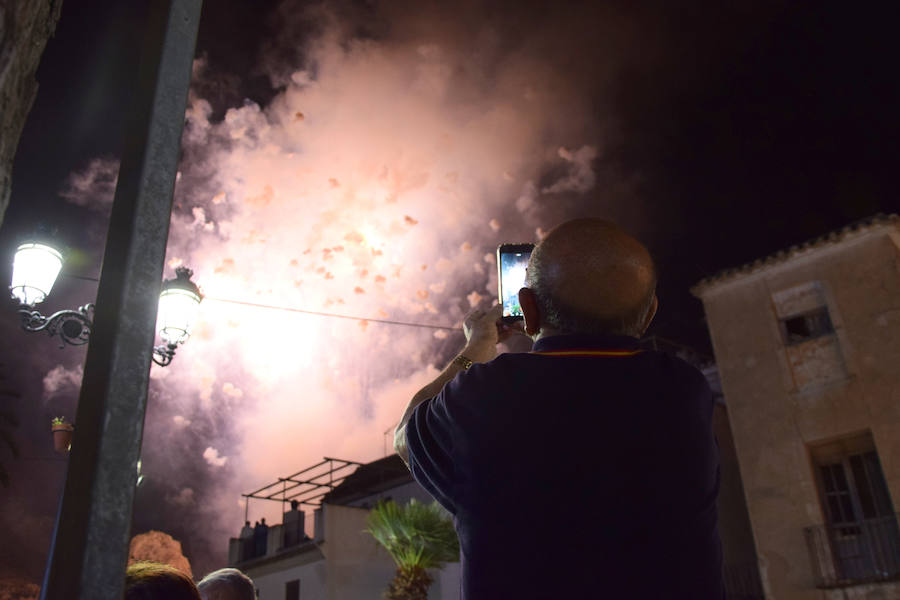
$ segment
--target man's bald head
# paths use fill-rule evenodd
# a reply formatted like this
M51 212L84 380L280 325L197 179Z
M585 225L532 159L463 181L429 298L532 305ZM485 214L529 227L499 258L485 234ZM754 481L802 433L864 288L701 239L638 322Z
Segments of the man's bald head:
M641 243L611 222L599 219L578 219L563 224L553 229L535 249L528 264L526 285L533 293L543 329L551 329L558 333L603 333L640 337L655 312L656 271L651 256Z
M223 568L209 574L198 583L197 587L203 600L255 600L257 597L253 581L245 574L236 568Z

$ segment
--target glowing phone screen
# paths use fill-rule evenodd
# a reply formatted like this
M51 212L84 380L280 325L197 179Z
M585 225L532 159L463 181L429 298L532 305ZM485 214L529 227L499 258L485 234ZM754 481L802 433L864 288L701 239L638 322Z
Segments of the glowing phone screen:
M518 297L519 290L525 285L526 269L531 252L529 247L520 246L512 250L501 247L499 253L500 299L503 306L502 317L521 317L522 313Z

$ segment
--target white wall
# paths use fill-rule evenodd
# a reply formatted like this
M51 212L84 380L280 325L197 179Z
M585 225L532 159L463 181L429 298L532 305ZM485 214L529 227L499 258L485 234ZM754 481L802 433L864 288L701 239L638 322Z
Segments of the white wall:
M459 600L460 594L460 562L446 564L444 569L431 573L435 580L430 589L428 596L429 600Z
M326 600L326 567L324 558L315 562L286 569L282 571L254 577L254 582L259 592L259 600L285 600L285 584L292 580L300 579L300 600Z
M395 574L396 566L388 554L365 529L368 510L354 507L325 505L323 517L325 543L320 545L321 553L309 554L284 558L285 563L309 561L301 565L287 566L277 563L264 564L248 571L259 591L259 600L284 600L287 581L300 579L300 600L378 600ZM442 570L432 572L434 581L429 591L429 600L459 600L459 563L451 563ZM415 484L405 489L396 488L388 494L393 498L403 503L421 487ZM431 499L417 498L423 501Z
M259 600L283 600L285 596L285 586L288 581L300 579L300 600L327 600L326 565L324 559L317 562L289 568L283 571L254 577L254 582L259 592ZM370 573L371 565L345 565L343 574L352 573L357 575L334 587L336 594L352 594L352 597L361 597L373 600L377 600L386 588L393 574L384 570L384 565L374 573ZM434 582L429 590L428 600L459 600L460 563L451 563L439 571L433 571ZM368 582L360 582L360 576ZM351 596L340 596L348 600Z

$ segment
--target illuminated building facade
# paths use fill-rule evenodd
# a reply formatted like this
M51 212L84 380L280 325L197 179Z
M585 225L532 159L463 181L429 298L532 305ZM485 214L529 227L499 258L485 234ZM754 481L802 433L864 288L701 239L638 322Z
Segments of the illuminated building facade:
M368 600L381 597L395 573L396 567L390 556L365 530L368 511L380 500L393 500L402 505L413 498L427 504L434 500L415 482L398 455L393 455L356 467L346 478L337 469L346 462L326 458L342 481L333 486L327 484L330 478L325 469L307 471L300 476L287 478L288 496L291 496L291 482L308 482L294 488L301 499L310 499L314 507L312 536L306 536L304 512L299 510L285 511L283 522L269 527L264 538L231 538L229 549L229 565L239 568L252 578L257 588L259 600ZM428 597L438 600L457 600L459 596L459 563L451 563L433 574L434 579ZM316 502L317 490L330 489ZM252 497L265 499L269 494L264 491ZM281 489L281 480L271 487Z
M895 506L900 496L900 218L893 215L875 217L808 243L702 281L692 291L704 304L728 411L766 597L781 600L819 600L845 598L900 598L900 533Z

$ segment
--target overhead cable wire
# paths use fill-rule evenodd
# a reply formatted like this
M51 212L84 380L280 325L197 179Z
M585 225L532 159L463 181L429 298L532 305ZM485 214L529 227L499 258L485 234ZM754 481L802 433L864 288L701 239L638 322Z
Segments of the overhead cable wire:
M459 327L408 322L377 318L364 317L319 311L315 311L290 307L270 305L266 304L204 296L204 300L208 300L267 309L305 314L365 322L370 322L394 325L454 331Z
M369 322L439 330L456 331L460 327L455 327L417 323L379 318L364 317L321 311L315 311L291 307L273 305L221 298L204 296L204 300L208 300L265 309L289 312L364 322ZM98 282L98 278L65 274L68 278Z

